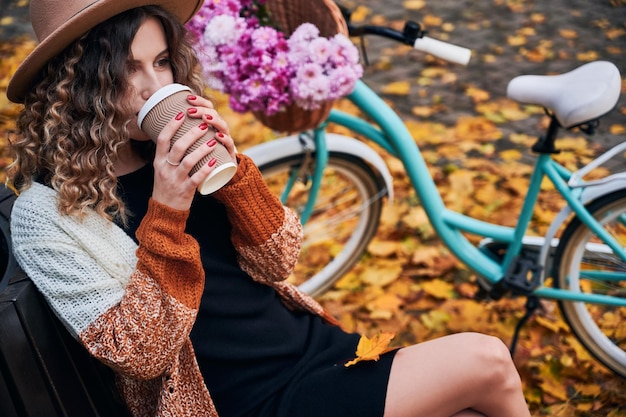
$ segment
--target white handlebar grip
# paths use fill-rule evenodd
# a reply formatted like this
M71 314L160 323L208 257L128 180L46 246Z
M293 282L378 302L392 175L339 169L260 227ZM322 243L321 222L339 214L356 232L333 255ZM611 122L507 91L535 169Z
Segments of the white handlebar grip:
M448 43L424 36L423 38L418 38L414 44L415 49L428 53L445 60L462 65L467 65L471 56L471 50L467 48L462 47Z

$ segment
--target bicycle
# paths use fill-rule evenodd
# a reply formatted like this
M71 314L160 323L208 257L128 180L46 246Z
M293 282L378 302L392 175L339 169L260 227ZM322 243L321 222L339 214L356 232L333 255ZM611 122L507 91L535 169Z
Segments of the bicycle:
M591 133L599 119L614 108L620 94L621 78L616 66L604 60L587 64L559 76L520 76L510 81L507 95L514 100L544 107L550 117L550 125L531 149L538 155L516 227L496 225L454 212L446 208L420 151L400 117L361 80L348 98L369 120L333 109L327 120L314 130L278 139L250 148L245 152L255 160L269 185L281 196L282 201L300 214L305 228L305 245L298 271L300 288L313 295L321 294L358 261L378 227L384 197L393 198L392 178L382 158L370 147L357 139L326 132L329 123L346 127L360 138L370 140L401 161L416 193L437 235L458 259L476 272L483 293L495 299L508 295L527 297L527 313L516 329L512 347L513 352L519 329L537 306L537 299L556 299L567 322L578 339L600 362L621 376L626 377L626 195L626 172L615 173L598 180L584 181L588 173L626 151L626 143L615 146L578 171L571 172L551 158L557 151L556 140L560 130L577 127ZM408 21L403 31L369 25L357 27L350 24L349 13L343 10L352 36L373 34L408 44L447 60L463 63L469 58L466 49L428 38L417 23ZM526 236L544 177L551 182L568 205L555 217L545 237ZM336 237L337 247L314 246L318 235ZM319 264L320 258L329 261L321 270L311 270L305 259L317 256L312 263ZM479 245L472 244L463 233L483 236ZM545 286L551 276L555 287Z

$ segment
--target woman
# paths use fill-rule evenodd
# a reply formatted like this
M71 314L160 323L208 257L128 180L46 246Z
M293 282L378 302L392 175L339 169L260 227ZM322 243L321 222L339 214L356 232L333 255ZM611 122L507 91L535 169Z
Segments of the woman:
M504 345L494 338L477 334L460 334L387 353L378 361L343 367L353 357L360 336L343 332L319 304L285 282L297 258L302 231L297 218L268 191L257 169L247 157L237 154L227 125L208 100L199 95L203 90L196 58L185 37L183 25L200 8L199 0L31 0L31 20L40 42L12 78L6 93L11 100L25 105L10 145L15 158L9 172L20 193L12 213L12 235L16 257L68 330L97 358L115 370L124 401L134 416L338 416L530 416L520 389L520 380ZM190 85L197 94L188 96L189 105L167 124L154 144L136 125L136 113L155 90L173 82ZM191 168L214 149L215 141L184 156L185 150L210 127L238 161L238 170L231 182L210 196L197 195L196 188L214 167L211 162L190 177ZM201 118L204 123L190 130L170 148L169 140L186 117Z

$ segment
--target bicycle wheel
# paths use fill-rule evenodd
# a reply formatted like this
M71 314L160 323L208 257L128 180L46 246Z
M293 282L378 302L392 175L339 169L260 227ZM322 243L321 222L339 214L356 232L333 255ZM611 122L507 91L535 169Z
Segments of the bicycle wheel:
M615 253L605 244L583 223L575 217L567 226L560 241L555 257L555 286L580 293L609 295L626 301L626 262ZM620 375L626 377L626 306L567 301L559 301L560 308L571 329L585 347L603 364ZM621 245L623 251L626 244L626 195L622 190L605 196L591 203L588 207L589 211L600 223Z
M304 240L299 260L289 280L311 296L317 296L328 289L357 263L375 233L379 223L382 206L382 198L387 192L383 182L372 168L361 160L351 155L342 153L330 153L318 196L310 217L304 226ZM290 178L297 174L300 178L290 189L288 195L283 203L300 215L306 205L311 185L306 172L302 172L306 156L299 154L259 166L266 183L277 196L282 196Z

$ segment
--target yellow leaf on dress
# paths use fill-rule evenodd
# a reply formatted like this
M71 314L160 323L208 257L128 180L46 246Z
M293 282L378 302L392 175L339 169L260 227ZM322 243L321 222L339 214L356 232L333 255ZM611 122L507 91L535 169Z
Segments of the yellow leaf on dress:
M361 361L376 361L381 357L379 356L390 350L389 345L391 341L396 335L393 333L384 332L376 335L371 338L363 335L358 343L356 353L357 357L355 359L345 363L345 367L351 366Z

